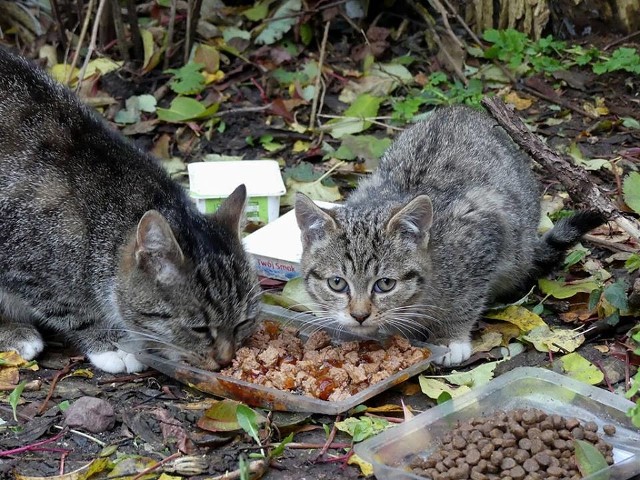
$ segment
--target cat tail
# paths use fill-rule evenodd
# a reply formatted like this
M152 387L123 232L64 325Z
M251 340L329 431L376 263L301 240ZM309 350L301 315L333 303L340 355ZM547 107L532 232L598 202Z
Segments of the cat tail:
M607 218L604 214L593 210L589 210L576 213L571 216L560 219L553 228L543 235L536 246L534 255L535 275L538 277L545 275L557 267L564 258L566 251L578 242L584 234L606 222Z

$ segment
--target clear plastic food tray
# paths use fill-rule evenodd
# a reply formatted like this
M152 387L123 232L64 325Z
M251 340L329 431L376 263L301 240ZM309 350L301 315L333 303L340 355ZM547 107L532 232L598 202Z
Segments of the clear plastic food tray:
M640 431L633 427L626 413L633 403L617 395L541 368L520 367L458 398L448 401L417 416L409 421L355 446L355 450L358 455L373 465L375 475L378 479L391 480L425 480L409 471L409 462L417 455L426 458L440 443L442 436L456 426L457 422L490 414L498 410L509 410L519 408L538 408L546 412L598 423L600 433L604 424L616 425L616 434L605 438L614 448L614 465L584 478L591 479L627 480L640 473Z
M427 347L432 355L424 360L396 373L364 390L341 401L326 401L303 395L254 384L214 372L204 370L176 363L155 355L136 352L137 359L161 372L201 391L215 395L240 401L251 406L281 411L308 412L336 415L346 411L364 402L374 396L392 387L425 370L432 361L443 357L447 352L447 348L412 341L414 346ZM300 329L300 338L306 338L305 332L314 329L309 323L314 321L312 316L293 312L280 307L264 305L262 309L261 318L280 322ZM372 339L368 337L354 336L342 330L323 327L336 343L353 340Z

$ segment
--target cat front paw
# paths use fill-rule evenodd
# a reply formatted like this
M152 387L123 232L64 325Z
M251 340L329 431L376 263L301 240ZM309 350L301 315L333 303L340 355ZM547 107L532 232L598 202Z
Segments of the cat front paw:
M436 362L441 365L447 367L460 364L470 358L472 350L471 343L468 341L452 341L445 347L449 348L449 352L441 359Z
M38 356L42 352L44 348L44 343L42 339L38 337L33 337L33 338L22 340L17 343L14 348L20 355L23 359L27 360L31 360Z
M147 367L136 359L134 355L119 349L115 351L98 352L94 353L88 353L87 356L93 365L102 370L108 373L120 373L124 372L131 373L139 372L145 370Z

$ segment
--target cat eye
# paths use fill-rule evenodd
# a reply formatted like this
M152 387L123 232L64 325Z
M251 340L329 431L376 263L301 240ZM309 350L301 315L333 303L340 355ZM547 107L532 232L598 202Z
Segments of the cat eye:
M209 333L210 332L210 328L207 326L202 326L198 327L192 327L192 331L199 334Z
M329 287L334 291L340 293L345 291L348 287L348 285L345 279L341 277L335 277L329 278L327 281Z
M396 284L396 280L388 278L379 278L375 283L373 289L375 293L385 293L389 292L395 288Z

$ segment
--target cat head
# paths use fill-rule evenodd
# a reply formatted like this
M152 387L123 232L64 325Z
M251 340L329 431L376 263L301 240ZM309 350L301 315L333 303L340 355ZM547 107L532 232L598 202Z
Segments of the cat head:
M336 320L351 330L367 334L388 328L410 334L415 329L408 320L416 305L423 303L422 298L429 274L429 235L433 214L432 204L428 196L420 195L402 205L389 208L375 208L353 209L345 206L331 211L322 209L306 196L297 194L295 209L303 245L302 272L308 292L318 304L316 309Z
M157 211L152 210L145 213L138 223L135 233L122 254L118 279L117 297L118 307L125 323L134 338L143 339L145 347L172 360L183 359L196 366L214 370L231 362L236 350L256 326L260 291L255 270L241 244L240 233L246 199L246 189L242 184L223 203L215 214L205 217L198 215L191 219L191 224L174 233L167 219Z

